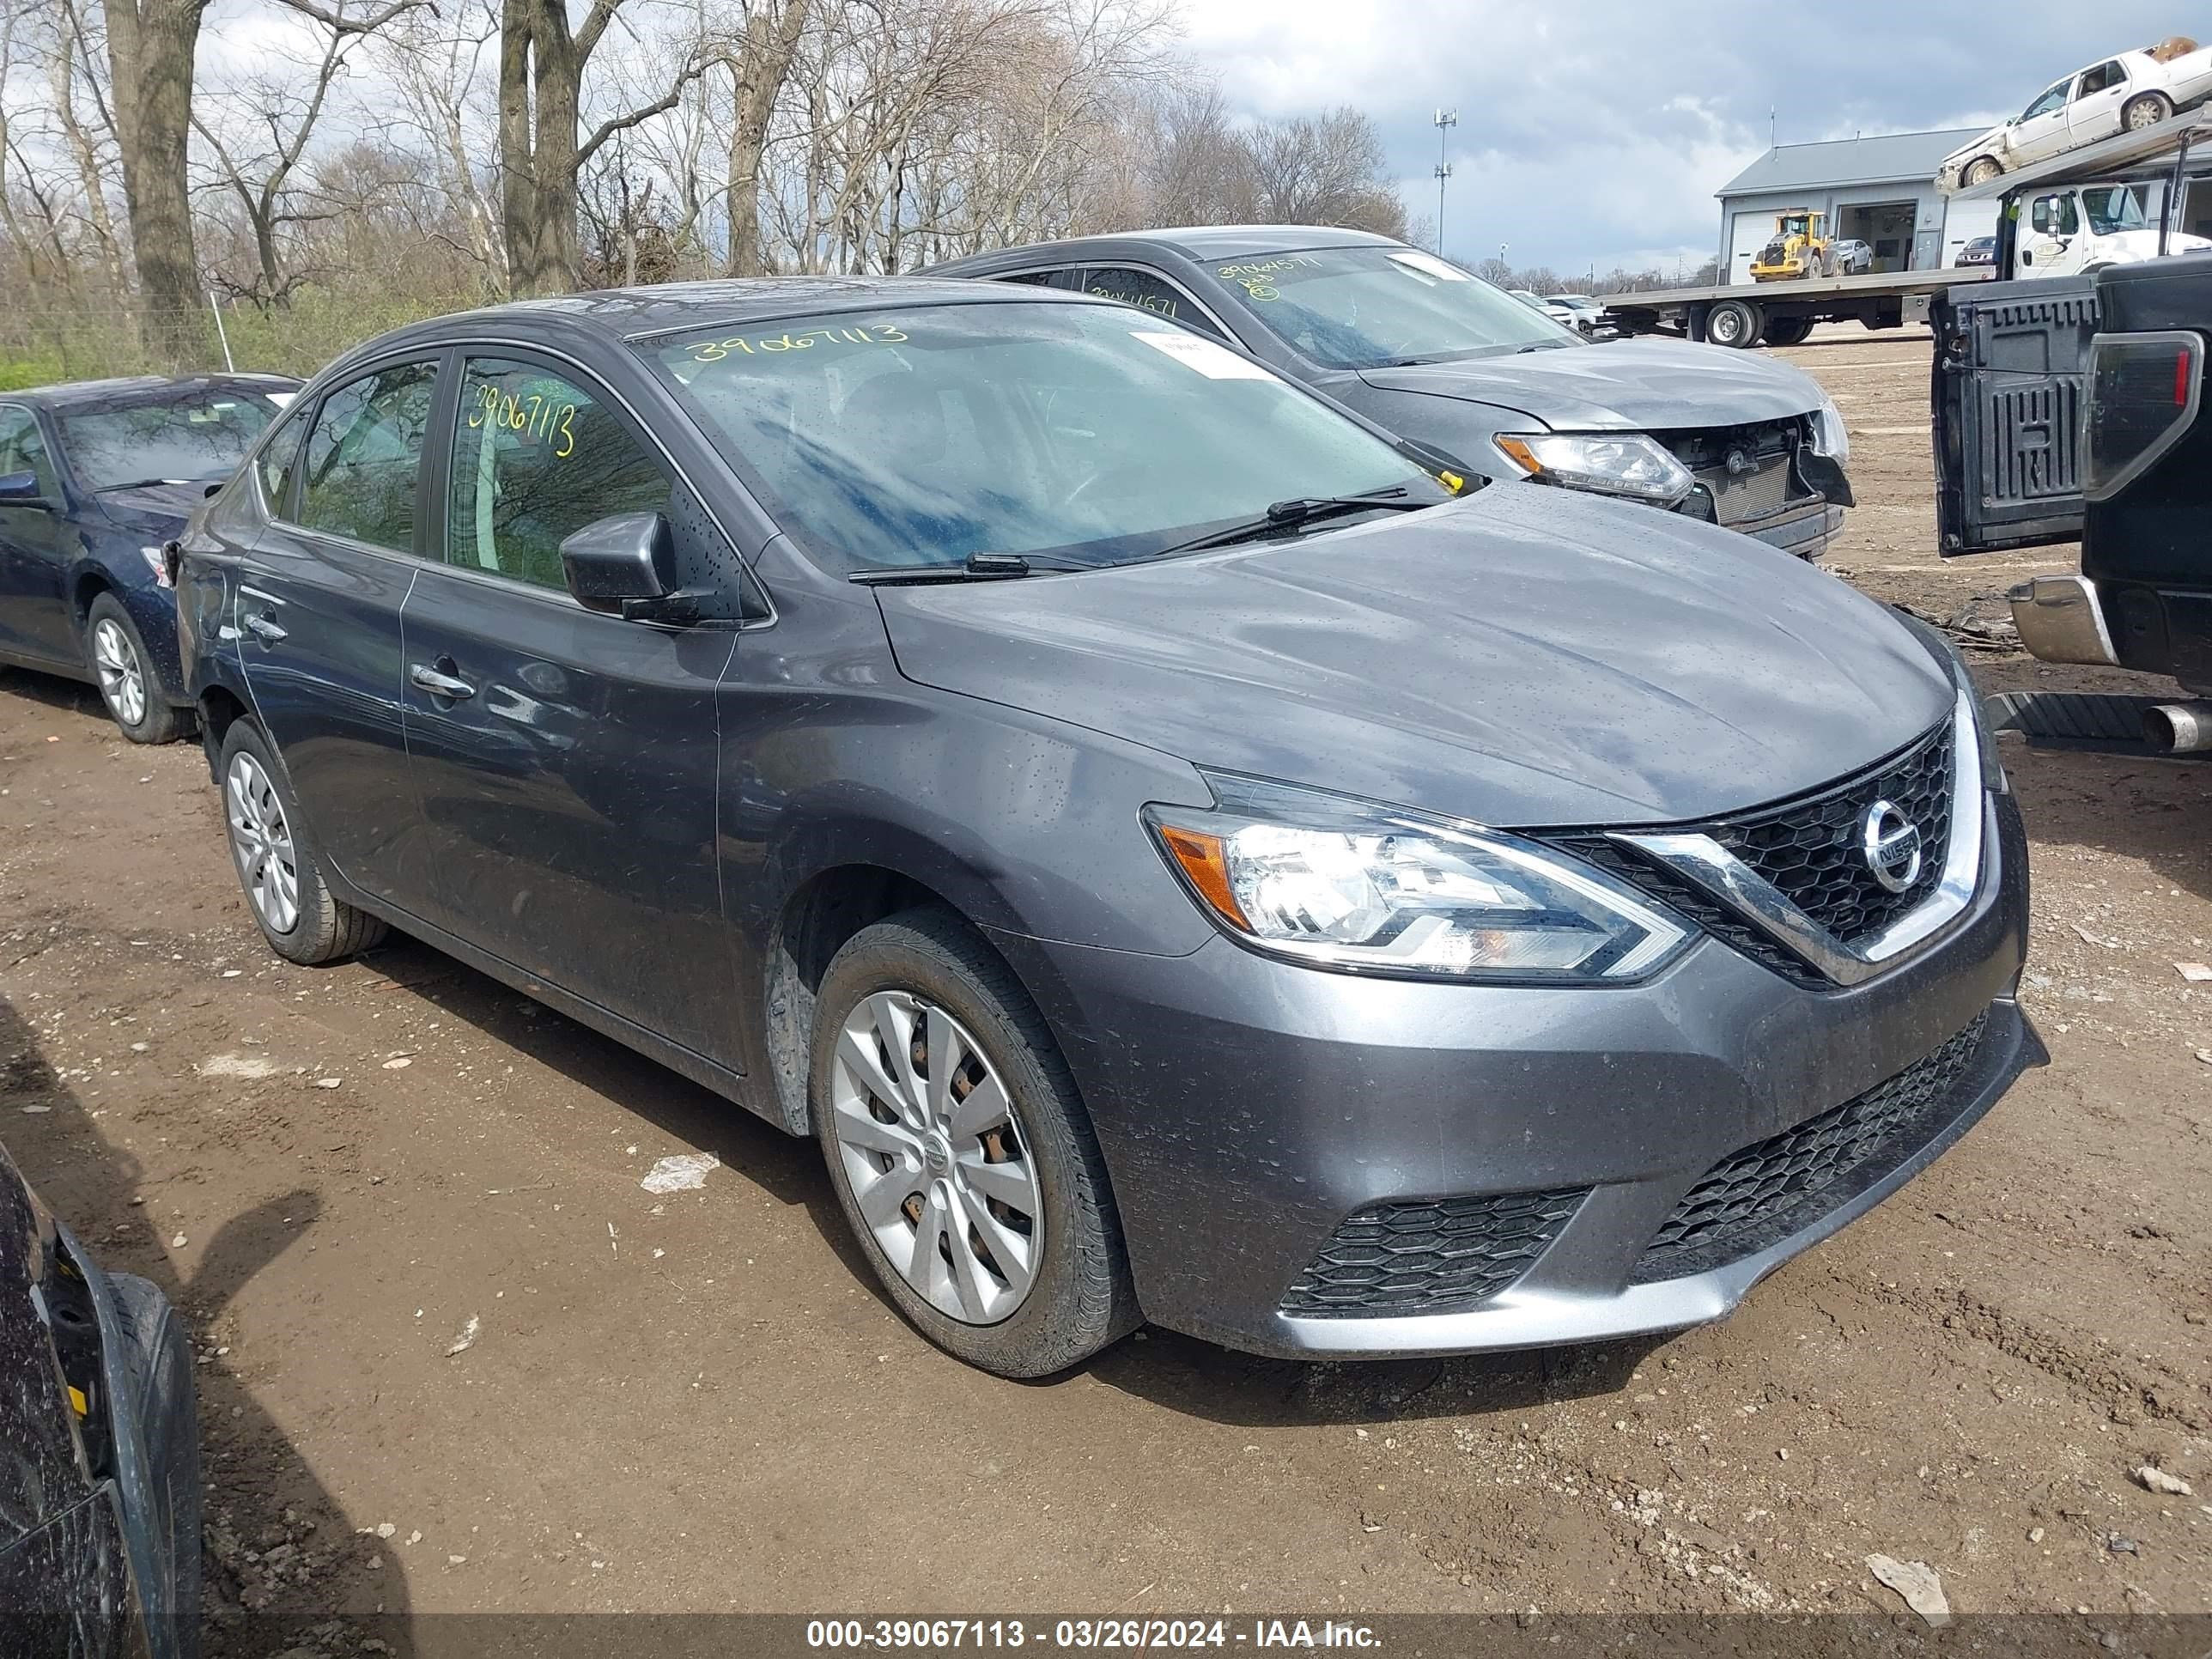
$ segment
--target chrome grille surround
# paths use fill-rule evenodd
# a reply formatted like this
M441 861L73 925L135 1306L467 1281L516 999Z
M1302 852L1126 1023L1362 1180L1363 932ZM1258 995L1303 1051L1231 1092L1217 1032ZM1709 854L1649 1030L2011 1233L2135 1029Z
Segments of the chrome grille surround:
M1850 941L1839 938L1714 836L1702 832L1613 832L1608 838L1656 862L1705 893L1838 986L1859 984L1911 956L1964 914L1979 889L1990 829L1984 791L1977 713L1972 695L1961 690L1952 715L1953 784L1948 825L1939 875L1928 897L1869 936Z

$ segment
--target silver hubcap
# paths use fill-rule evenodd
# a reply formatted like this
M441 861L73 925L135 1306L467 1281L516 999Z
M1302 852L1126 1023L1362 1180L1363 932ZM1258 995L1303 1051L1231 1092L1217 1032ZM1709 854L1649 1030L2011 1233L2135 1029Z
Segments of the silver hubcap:
M103 618L95 625L93 635L94 660L101 693L111 711L125 726L137 725L144 717L147 703L143 672L135 648L119 624L111 618Z
M951 1015L903 992L885 991L867 997L848 1013L840 1031L829 1090L838 1160L871 1238L907 1283L939 1311L968 1324L989 1325L1012 1316L1030 1291L1044 1244L1044 1213L1027 1139L1002 1082L975 1040Z
M233 757L227 772L225 798L231 842L242 885L261 922L273 933L289 933L298 921L298 875L292 838L279 800L266 774L252 756L242 752Z
M2145 100L2130 112L2129 125L2131 130L2141 131L2159 124L2165 118L2161 106L2154 101Z

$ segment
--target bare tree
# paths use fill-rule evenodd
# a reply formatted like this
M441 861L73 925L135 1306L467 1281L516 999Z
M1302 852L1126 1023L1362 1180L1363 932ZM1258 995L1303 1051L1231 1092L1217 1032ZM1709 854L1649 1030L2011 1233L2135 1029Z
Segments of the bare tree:
M565 291L579 286L583 276L578 234L578 182L580 171L607 141L674 107L704 68L695 54L661 96L601 121L587 137L580 137L585 69L605 38L624 0L593 0L580 28L570 29L566 0L502 0L499 73L501 196L511 289L520 295Z
M289 229L330 215L303 200L293 186L295 173L328 105L332 88L345 68L348 53L362 38L343 25L344 0L336 0L331 19L320 20L320 49L306 60L278 52L274 65L264 64L239 86L201 96L191 124L211 161L212 187L234 201L243 216L255 258L249 280L223 279L223 285L259 307L286 305L306 270L288 258L282 241ZM242 118L227 137L219 106L235 106Z
M449 0L438 9L412 12L380 36L379 62L395 86L400 103L382 125L386 134L410 136L423 162L425 182L434 182L446 214L459 219L460 235L456 240L483 270L484 288L504 294L509 286L502 221L496 200L495 172L489 155L496 141L498 118L484 70L499 40L500 19L495 0ZM434 215L426 216L425 234L443 239L448 233Z
M726 208L728 248L726 268L732 276L757 276L763 271L760 204L762 165L773 122L809 19L811 0L744 0L742 25L722 46L717 57L732 74L734 105L729 142Z
M1346 106L1316 117L1299 117L1259 129L1249 140L1261 222L1344 225L1402 238L1407 227L1405 205L1389 180L1386 153L1379 131L1371 118Z

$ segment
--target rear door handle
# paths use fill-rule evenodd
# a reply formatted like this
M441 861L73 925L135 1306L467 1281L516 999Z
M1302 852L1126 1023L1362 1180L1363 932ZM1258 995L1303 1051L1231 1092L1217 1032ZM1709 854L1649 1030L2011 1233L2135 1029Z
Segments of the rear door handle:
M246 629L264 642L273 643L283 641L289 636L286 629L265 615L254 614L246 616L244 625Z
M417 664L410 666L409 678L414 685L435 696L458 700L474 696L477 688L465 680L444 673L428 665Z

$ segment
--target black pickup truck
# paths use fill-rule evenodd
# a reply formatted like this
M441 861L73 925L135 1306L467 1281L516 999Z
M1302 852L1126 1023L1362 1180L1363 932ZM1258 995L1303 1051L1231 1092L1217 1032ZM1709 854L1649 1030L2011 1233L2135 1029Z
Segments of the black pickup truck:
M2112 665L2174 678L2194 699L2212 698L2212 420L2203 418L2205 352L2212 332L2212 258L2188 255L2118 266L2077 277L1973 284L1939 295L1930 312L1936 339L1932 392L1941 551L1946 556L2081 540L2080 574L2037 578L2010 591L2011 609L2027 650L2044 661ZM2212 750L2212 701L2184 701L2158 707L2145 718L2146 738L2164 750Z

